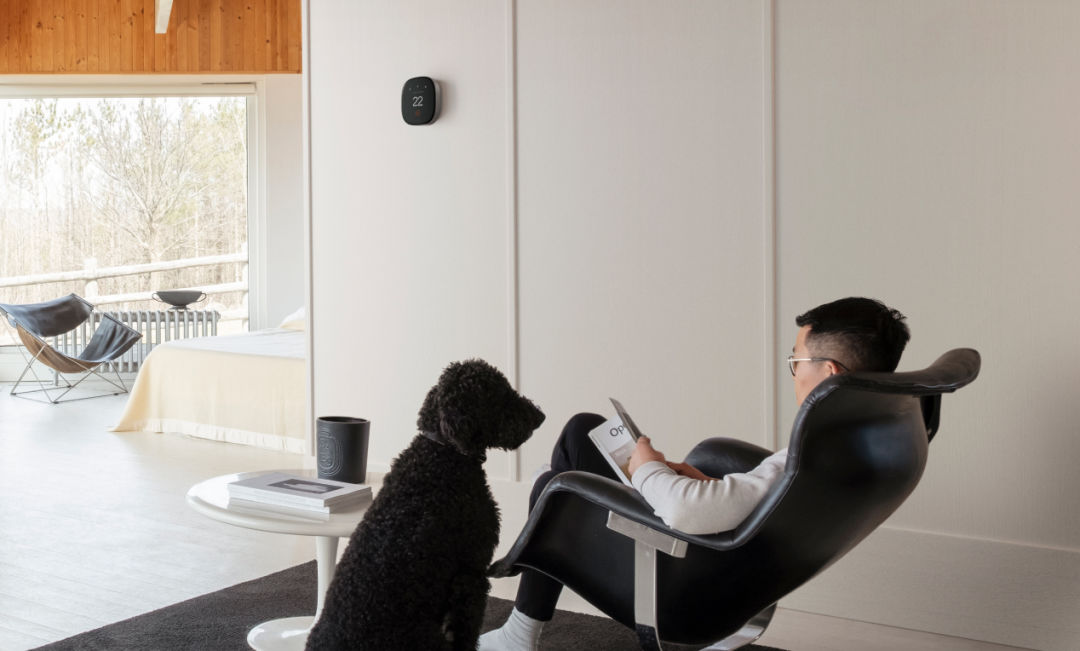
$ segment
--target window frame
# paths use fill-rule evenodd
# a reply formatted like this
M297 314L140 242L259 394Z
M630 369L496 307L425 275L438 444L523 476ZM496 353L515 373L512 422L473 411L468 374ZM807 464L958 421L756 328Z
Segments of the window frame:
M247 140L247 286L248 331L267 327L266 266L267 215L265 210L266 138L265 87L258 76L186 76L123 76L103 75L90 78L86 75L0 75L0 99L169 97L228 96L246 98Z

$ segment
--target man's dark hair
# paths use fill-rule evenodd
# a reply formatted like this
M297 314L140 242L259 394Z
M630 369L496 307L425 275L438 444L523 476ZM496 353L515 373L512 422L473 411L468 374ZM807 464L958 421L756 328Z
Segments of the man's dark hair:
M807 346L813 349L812 354L830 357L839 361L851 371L894 371L910 336L904 315L876 300L867 298L849 297L818 306L797 317L796 324L801 327L811 326L806 338Z

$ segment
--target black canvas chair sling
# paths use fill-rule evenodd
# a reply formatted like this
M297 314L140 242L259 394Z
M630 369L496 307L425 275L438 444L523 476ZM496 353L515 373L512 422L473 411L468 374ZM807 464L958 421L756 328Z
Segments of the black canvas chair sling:
M143 335L108 314L100 314L100 323L83 350L78 355L70 355L49 344L48 339L73 331L87 321L93 313L94 305L74 294L69 296L41 303L16 305L0 303L0 311L16 330L23 347L26 365L10 392L14 396L30 398L35 394L44 394L45 401L55 404L90 376L98 376L116 390L68 400L126 393L128 389L116 368L112 368L115 380L100 372L102 365L116 360L133 346ZM35 366L38 362L55 371L54 379L50 381L40 378ZM18 391L24 381L37 384L37 388ZM76 375L72 383L64 375Z

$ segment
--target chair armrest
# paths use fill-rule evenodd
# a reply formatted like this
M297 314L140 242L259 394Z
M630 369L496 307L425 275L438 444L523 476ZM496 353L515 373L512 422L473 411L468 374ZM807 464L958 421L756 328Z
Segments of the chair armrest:
M662 533L693 544L713 549L729 549L733 547L734 533L737 529L731 531L704 535L690 534L668 527L654 512L652 508L636 490L620 482L587 472L571 471L556 476L548 486L544 493L568 492L599 507ZM543 494L536 506L541 506L540 502L544 500Z
M653 520L662 526L662 521L652 515L651 509L638 492L620 482L598 475L582 471L569 471L558 474L550 480L533 507L523 528L507 555L489 566L488 575L495 578L513 576L520 572L522 568L513 566L537 531L540 522L549 510L555 510L551 505L561 493L568 493L606 510L616 509L620 511L633 512L639 517Z
M557 475L548 485L538 501L537 507L541 507L548 495L560 492L568 492L610 511L614 511L643 524L665 526L661 520L653 514L653 510L636 490L618 481L599 475L582 471L569 471Z
M721 437L713 437L705 440L696 445L686 457L685 462L701 471L709 477L720 478L728 474L746 472L760 464L764 459L772 454L769 450L751 443L736 439Z
M735 542L734 531L708 535L692 535L670 528L654 515L653 510L638 492L622 483L599 475L581 471L568 471L555 476L540 495L525 525L511 549L504 558L492 564L487 575L494 577L513 576L520 572L520 568L514 567L517 559L525 549L547 511L557 499L568 494L574 499L585 501L594 508L609 513L613 513L654 530L659 533L697 545L717 550L730 549L739 545L746 539L742 535L739 541Z

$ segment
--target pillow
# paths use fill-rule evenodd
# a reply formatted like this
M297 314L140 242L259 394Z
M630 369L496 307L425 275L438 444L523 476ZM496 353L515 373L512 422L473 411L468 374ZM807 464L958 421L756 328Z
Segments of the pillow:
M284 318L279 327L283 329L300 330L305 330L305 307L301 307Z

